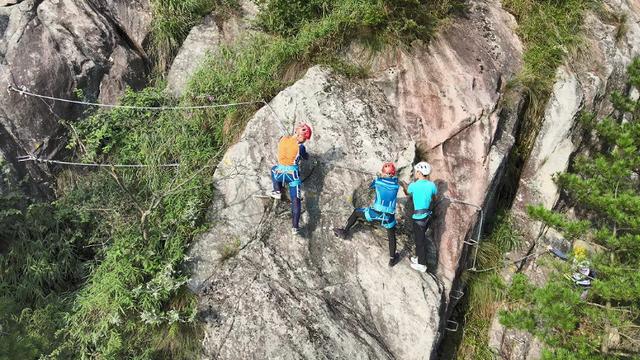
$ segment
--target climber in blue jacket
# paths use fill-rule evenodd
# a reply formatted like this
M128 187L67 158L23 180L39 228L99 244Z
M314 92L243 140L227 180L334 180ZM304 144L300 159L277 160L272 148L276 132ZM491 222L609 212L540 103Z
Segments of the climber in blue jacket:
M396 236L395 231L397 222L395 218L396 200L399 187L396 175L396 169L393 163L388 162L383 164L381 175L375 178L371 183L370 188L375 189L376 195L375 201L371 207L363 208L356 208L349 218L345 227L333 229L335 235L340 238L346 239L349 231L358 220L370 222L379 222L387 231L389 243L389 253L390 259L388 265L392 268L399 260L399 256L396 251Z

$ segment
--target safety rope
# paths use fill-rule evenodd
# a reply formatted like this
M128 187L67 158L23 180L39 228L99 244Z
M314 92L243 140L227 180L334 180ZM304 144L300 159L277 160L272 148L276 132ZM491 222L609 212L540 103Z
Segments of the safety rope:
M80 105L108 108L115 108L139 110L151 110L155 111L176 110L193 110L197 109L220 108L261 103L267 103L263 100L220 104L189 106L138 106L128 105L106 104L66 99L34 93L29 91L24 87L20 88L9 84L8 91L13 91L23 96L27 96L55 101Z
M283 135L288 135L290 134L286 129L281 119L276 112L271 106L269 103L264 100L260 101L267 107L268 107L273 114L276 120L276 122L280 130Z
M32 155L18 157L17 161L20 162L32 161L37 162L51 164L56 164L70 166L90 167L127 168L133 168L156 167L177 167L180 165L178 163L168 164L160 164L156 165L144 164L116 164L94 163L85 163L71 162L38 158Z
M221 108L262 103L269 108L276 120L276 123L283 134L289 134L277 113L269 103L263 99L256 101L238 102L234 103L218 104L195 106L137 106L127 105L105 104L66 99L29 92L25 86L21 88L9 84L7 91L12 91L24 96L34 97L39 99L47 105L54 116L59 117L54 113L52 108L44 101L45 99L55 101L74 104L114 109L152 110L155 111L178 110L193 110L198 109ZM138 168L149 167L176 167L180 164L164 164L156 165L134 164L115 164L70 162L39 158L32 155L27 155L18 158L18 162L22 162L31 161L50 164L55 164L71 166L92 167Z

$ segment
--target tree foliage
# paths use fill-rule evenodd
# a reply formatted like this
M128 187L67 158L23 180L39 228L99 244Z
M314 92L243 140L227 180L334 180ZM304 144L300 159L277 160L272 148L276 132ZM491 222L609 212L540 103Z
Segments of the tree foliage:
M576 158L569 172L558 174L555 178L568 202L575 210L575 216L569 216L537 206L529 209L530 216L563 233L567 239L581 239L590 241L600 250L591 254L591 266L598 272L584 301L580 297L581 292L563 272L571 271L566 265L557 264L557 270L543 287L536 288L521 274L515 278L510 290L510 310L501 314L502 324L532 332L548 346L544 357L550 359L608 359L640 356L640 119L640 102L627 94L614 93L612 98L616 111L613 115L599 119L589 114L582 117L584 125L596 144L594 151ZM640 88L640 60L636 59L629 67L629 84L631 88Z

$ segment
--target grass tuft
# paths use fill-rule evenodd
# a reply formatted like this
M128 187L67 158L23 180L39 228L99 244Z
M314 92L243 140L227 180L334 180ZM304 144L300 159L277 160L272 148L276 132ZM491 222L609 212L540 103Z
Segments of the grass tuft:
M521 156L527 157L533 146L544 116L544 111L555 81L558 67L563 64L582 42L583 36L583 22L586 11L596 5L595 0L505 0L502 5L514 15L518 23L518 34L526 47L523 55L524 65L516 80L516 85L524 87L529 99L529 104L518 144Z
M501 215L496 220L496 225L489 236L480 246L477 259L479 269L485 269L496 268L490 271L473 274L468 279L466 294L462 305L465 309L463 332L457 352L456 357L462 359L493 360L496 356L489 347L488 340L488 335L492 320L503 299L505 298L507 289L500 273L504 258L504 253L514 249L521 243L521 236L515 228L511 218L505 215Z
M200 22L203 16L213 11L222 12L237 9L239 5L236 0L151 0L152 16L153 17L151 35L151 53L155 62L156 70L160 73L164 73L169 67L173 59L176 55L182 43L189 33L192 27Z
M239 239L229 241L223 244L222 245L220 249L220 253L221 257L219 261L224 262L234 257L239 253L240 249L241 243Z

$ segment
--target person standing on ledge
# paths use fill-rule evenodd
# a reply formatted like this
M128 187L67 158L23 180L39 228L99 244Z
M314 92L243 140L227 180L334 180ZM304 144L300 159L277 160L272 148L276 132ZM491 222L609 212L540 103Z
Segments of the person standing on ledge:
M395 165L391 162L383 163L380 176L376 177L370 185L370 188L375 189L376 196L373 206L366 208L356 208L349 218L344 228L333 228L334 234L341 239L346 239L349 231L355 224L357 220L361 220L369 222L379 221L382 226L387 229L389 245L389 253L390 259L388 265L392 268L399 260L399 256L396 251L396 222L395 218L396 202L397 195L399 188Z
M271 177L273 186L273 190L269 195L276 199L281 200L281 192L284 186L288 186L291 203L292 217L292 234L297 235L299 231L299 223L301 212L301 195L300 190L302 183L300 177L299 164L301 159L307 160L309 156L304 145L304 143L312 137L312 128L307 124L299 124L295 130L294 135L290 136L285 136L280 139L278 146L278 164L271 168Z
M414 166L414 173L415 181L408 185L403 182L401 183L404 193L412 197L414 207L414 211L412 216L413 222L413 229L416 247L416 256L411 257L411 267L416 270L423 273L427 271L426 260L426 241L428 241L426 234L429 225L432 212L430 208L437 193L437 186L429 178L431 171L431 165L426 162L420 162Z

